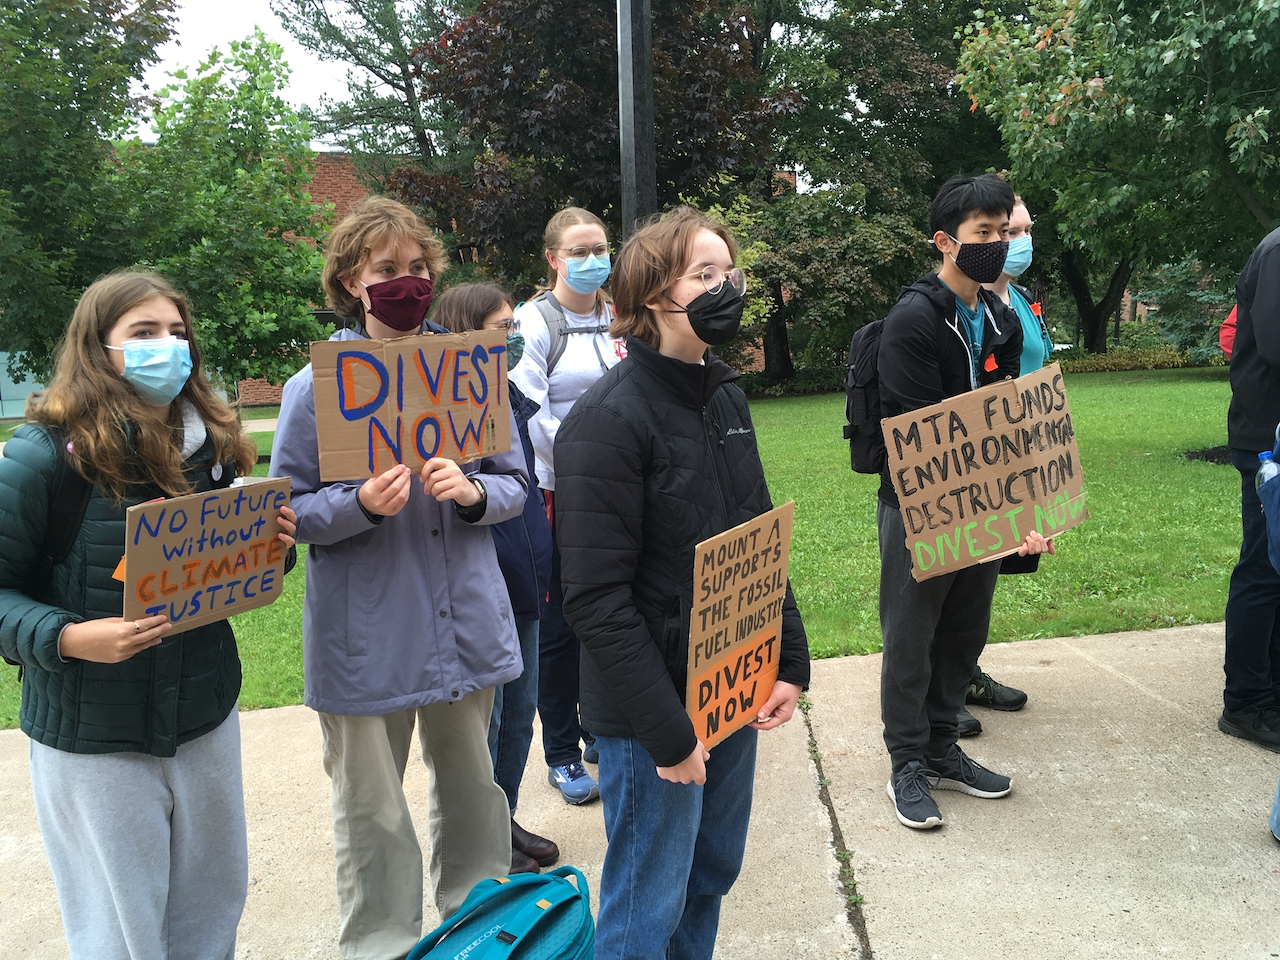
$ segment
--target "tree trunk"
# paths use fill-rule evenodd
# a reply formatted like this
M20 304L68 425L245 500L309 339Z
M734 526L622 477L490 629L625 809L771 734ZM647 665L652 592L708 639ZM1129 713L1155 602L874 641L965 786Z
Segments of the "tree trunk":
M1125 289L1136 264L1132 257L1125 257L1116 265L1111 275L1106 292L1100 301L1094 302L1083 258L1074 250L1065 248L1062 255L1063 275L1074 298L1082 329L1085 349L1092 353L1106 353L1108 320L1117 314Z
M776 282L770 285L775 308L767 321L763 338L764 360L765 364L763 373L766 381L772 383L793 379L796 374L790 351L786 315L787 311L782 296L781 284Z

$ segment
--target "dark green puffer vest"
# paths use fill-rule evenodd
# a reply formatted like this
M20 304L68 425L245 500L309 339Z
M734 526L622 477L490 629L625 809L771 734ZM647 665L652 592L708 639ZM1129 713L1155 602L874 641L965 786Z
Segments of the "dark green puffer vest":
M57 647L61 629L68 623L122 615L124 585L111 577L124 553L126 508L164 495L153 485L138 487L121 503L95 486L71 553L42 584L31 583L47 525L49 496L57 458L53 436L42 426L19 427L0 457L0 652L24 666L20 726L31 738L50 747L73 753L139 752L159 757L173 757L178 746L217 728L235 706L241 684L241 667L232 628L223 620L173 636L123 662L112 664L60 659ZM187 475L196 493L211 489L212 444L208 441L187 463Z

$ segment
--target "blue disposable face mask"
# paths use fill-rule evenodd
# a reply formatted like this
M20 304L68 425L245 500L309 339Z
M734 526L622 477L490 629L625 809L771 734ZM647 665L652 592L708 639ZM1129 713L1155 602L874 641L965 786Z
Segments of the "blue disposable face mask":
M1010 240L1002 272L1012 277L1016 277L1023 273L1031 265L1033 253L1032 235L1028 233Z
M129 340L121 347L106 345L108 349L123 350L125 362L122 378L131 384L144 400L153 406L165 406L172 402L182 390L192 371L190 347L187 341L171 335L163 338Z
M564 260L566 267L564 278L569 287L578 293L585 294L593 293L601 287L608 278L611 268L610 257L607 253L599 257L592 255L579 262Z
M507 335L507 366L508 372L518 365L523 355L525 343L523 335L518 332L514 332Z

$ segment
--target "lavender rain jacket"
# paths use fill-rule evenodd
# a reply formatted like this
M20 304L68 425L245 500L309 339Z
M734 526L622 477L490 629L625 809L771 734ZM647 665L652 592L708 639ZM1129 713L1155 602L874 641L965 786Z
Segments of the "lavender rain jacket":
M371 717L453 699L516 679L523 669L514 620L489 526L522 514L528 481L523 451L517 446L503 454L462 465L467 475L481 475L488 494L485 513L475 524L462 520L453 501L439 502L427 495L415 474L408 503L399 514L372 522L356 500L361 481L321 483L319 472L312 369L309 364L286 383L272 453L270 476L291 476L298 542L310 545L306 566L306 596L303 621L305 704L320 712ZM330 340L366 339L362 333L343 329ZM511 437L520 437L513 420Z

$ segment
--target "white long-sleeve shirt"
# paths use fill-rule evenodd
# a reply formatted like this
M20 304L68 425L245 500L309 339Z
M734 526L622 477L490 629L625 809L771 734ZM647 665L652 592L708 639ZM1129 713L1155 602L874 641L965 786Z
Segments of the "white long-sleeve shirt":
M553 447L560 422L580 396L606 371L626 356L626 342L612 338L606 334L568 333L564 349L548 381L547 364L551 335L537 304L525 302L514 313L517 328L524 338L524 353L509 377L523 393L539 404L540 410L527 424L534 449L539 487L554 492L555 486ZM583 315L564 310L569 329L599 326L611 319L611 312Z

